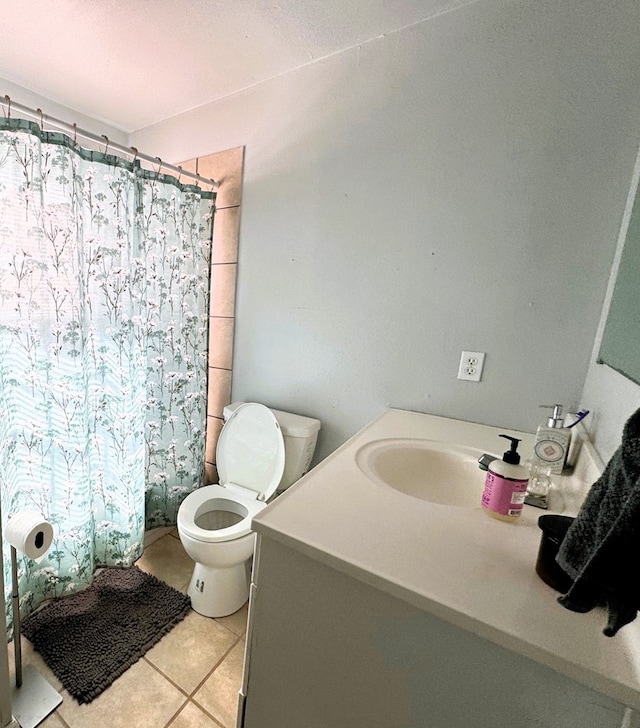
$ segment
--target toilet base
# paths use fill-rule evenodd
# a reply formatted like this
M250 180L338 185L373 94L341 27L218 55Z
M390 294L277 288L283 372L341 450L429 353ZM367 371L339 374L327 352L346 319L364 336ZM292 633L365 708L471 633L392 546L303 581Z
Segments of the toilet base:
M250 578L250 560L231 567L218 568L196 563L188 589L188 593L193 610L206 617L223 617L238 611L248 599Z

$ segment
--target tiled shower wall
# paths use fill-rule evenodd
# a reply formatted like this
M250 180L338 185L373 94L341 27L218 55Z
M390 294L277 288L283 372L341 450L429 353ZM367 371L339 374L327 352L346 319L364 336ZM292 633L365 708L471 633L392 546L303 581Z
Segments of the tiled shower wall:
M202 176L220 181L217 197L214 226L211 286L209 339L209 368L205 466L205 484L216 483L215 453L217 441L223 424L223 409L230 401L231 389L236 279L244 147L239 147L199 158L197 171ZM196 170L196 160L190 160L179 165L192 172Z

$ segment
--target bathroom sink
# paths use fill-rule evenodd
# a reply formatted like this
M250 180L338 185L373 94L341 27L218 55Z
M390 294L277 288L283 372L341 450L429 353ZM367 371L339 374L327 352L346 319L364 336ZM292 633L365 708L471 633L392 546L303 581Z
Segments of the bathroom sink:
M472 508L479 506L486 473L479 468L477 460L484 452L476 449L433 440L410 438L390 438L372 441L361 447L356 454L356 462L361 471L376 483L412 497L442 505Z

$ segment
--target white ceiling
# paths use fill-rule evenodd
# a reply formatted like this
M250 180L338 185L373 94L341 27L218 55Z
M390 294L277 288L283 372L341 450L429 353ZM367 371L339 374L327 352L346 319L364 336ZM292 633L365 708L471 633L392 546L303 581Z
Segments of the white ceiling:
M0 46L0 77L128 133L215 100L314 61L477 0L226 0L54 0L23 2L0 0L2 39Z

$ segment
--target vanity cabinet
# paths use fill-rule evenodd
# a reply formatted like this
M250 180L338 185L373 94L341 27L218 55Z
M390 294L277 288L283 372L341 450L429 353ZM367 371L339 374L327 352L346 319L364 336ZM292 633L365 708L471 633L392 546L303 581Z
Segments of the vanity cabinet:
M244 679L238 721L239 728L622 728L625 706L547 667L508 650L380 590L279 541L277 537L262 533L256 550Z
M556 593L538 577L534 569L541 534L536 521L542 512L526 504L516 525L488 518L480 506L481 487L476 470L478 453L500 454L502 429L414 412L388 409L264 509L252 521L257 537L251 592L244 678L240 701L238 728L637 728L640 705L640 618L623 628L613 639L602 635L607 616L602 609L579 615L559 606ZM425 460L408 460L407 468L396 458L391 472L379 477L369 466L373 452L400 452L417 443L424 452L444 452L468 462L468 475L459 467L457 480L446 483ZM562 502L564 514L576 513L587 489L601 471L585 441L574 473L556 483L555 502ZM533 447L532 434L511 432L526 453ZM400 469L405 480L414 478L408 493L392 486ZM478 491L471 498L460 496L465 487ZM446 499L434 486L446 487Z

